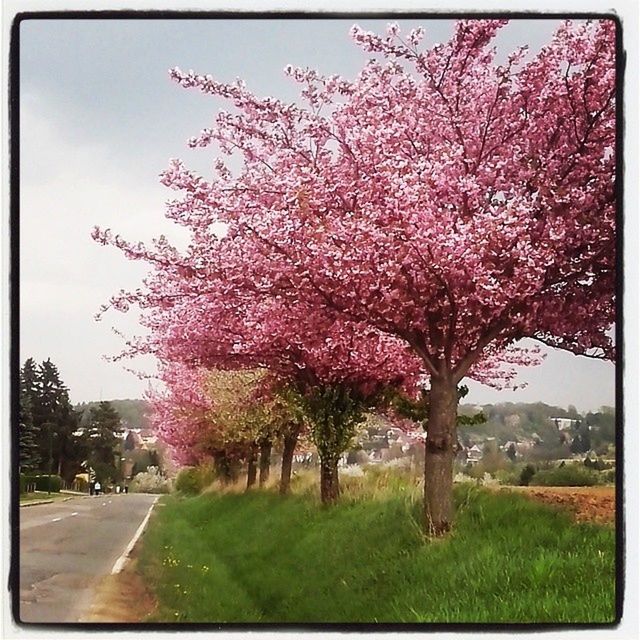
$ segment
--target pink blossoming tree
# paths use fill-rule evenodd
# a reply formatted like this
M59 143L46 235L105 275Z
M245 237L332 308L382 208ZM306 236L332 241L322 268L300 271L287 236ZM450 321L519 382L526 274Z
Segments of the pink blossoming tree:
M373 55L354 82L288 66L286 73L302 86L301 104L285 104L273 98L258 99L239 82L229 85L190 72L170 71L175 81L231 103L232 111L220 111L214 124L191 141L193 147L212 146L218 155L212 177L206 181L175 160L163 176L164 184L184 194L169 204L168 216L191 229L194 241L187 255L180 255L163 240L153 249L163 293L145 293L144 305L157 309L169 304L173 288L218 297L217 312L238 318L239 301L255 298L285 310L301 309L317 335L326 338L328 323L365 328L347 337L359 341L371 331L403 344L429 376L425 474L425 524L430 535L446 533L452 522L452 475L459 382L506 355L525 365L529 355L511 349L523 337L589 357L614 358L614 348L607 333L615 319L615 24L607 20L563 24L546 47L530 58L524 46L498 65L491 42L506 20L459 21L449 42L422 50L422 28L403 36L393 24L383 37L352 27L354 42ZM166 343L184 344L184 323L162 331ZM241 170L231 171L219 154L242 158ZM226 223L227 238L214 240L211 224ZM130 257L149 257L148 248L125 245ZM140 299L136 293L119 296L117 306ZM162 322L162 314L148 314L148 323ZM306 349L310 332L301 332L299 342ZM235 338L227 336L226 350L233 353ZM121 242L97 231L100 241Z

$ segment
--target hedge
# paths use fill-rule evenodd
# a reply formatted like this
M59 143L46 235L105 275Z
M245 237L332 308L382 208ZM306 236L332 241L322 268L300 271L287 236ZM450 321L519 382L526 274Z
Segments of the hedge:
M551 469L539 470L533 476L529 484L533 486L592 486L600 483L599 474L584 467L583 465L574 464L572 465L567 465Z
M46 475L34 475L20 474L20 493L26 493L28 485L35 485L35 491L49 491L49 477ZM60 476L51 474L50 479L50 492L60 492L62 485L62 479Z
M211 466L205 464L197 467L187 467L180 470L176 477L174 487L177 492L187 495L197 495L214 481L215 475Z

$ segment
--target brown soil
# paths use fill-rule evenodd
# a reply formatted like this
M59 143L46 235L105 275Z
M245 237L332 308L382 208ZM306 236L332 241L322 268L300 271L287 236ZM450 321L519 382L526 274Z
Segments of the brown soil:
M146 588L142 579L136 570L137 560L132 557L119 574L109 575L102 580L97 589L89 612L82 620L83 622L106 623L110 622L127 623L145 622L148 617L156 609L156 603L153 597Z
M579 487L552 487L530 486L528 487L511 487L507 489L519 491L536 500L549 504L565 508L572 512L578 522L594 522L602 524L612 524L615 520L615 487L611 486Z

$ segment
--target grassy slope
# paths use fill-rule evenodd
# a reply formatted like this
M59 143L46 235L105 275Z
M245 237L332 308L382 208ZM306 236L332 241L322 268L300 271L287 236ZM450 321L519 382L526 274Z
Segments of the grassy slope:
M456 531L448 540L424 543L418 523L419 505L407 494L344 503L322 511L309 496L293 496L286 499L263 491L245 495L206 495L191 499L168 498L147 532L141 560L143 575L156 592L160 605L155 619L168 621L233 622L607 622L614 618L614 531L609 527L573 524L567 516L516 495L493 494L473 488L460 488L456 496L459 506Z

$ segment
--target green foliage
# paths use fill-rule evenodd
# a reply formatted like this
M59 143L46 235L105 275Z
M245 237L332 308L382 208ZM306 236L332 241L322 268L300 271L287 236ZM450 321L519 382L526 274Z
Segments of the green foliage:
M414 422L424 425L428 417L429 399L429 395L427 390L421 388L419 398L414 400L394 388L391 388L386 391L386 400L391 407L397 414Z
M34 471L38 469L41 461L37 441L38 434L33 418L33 390L35 371L35 364L33 360L28 359L20 372L19 399L19 465L22 472Z
M267 492L202 496L188 499L167 498L145 534L139 565L147 583L153 588L159 604L152 620L172 622L475 622L573 622L613 622L615 597L615 535L611 527L572 523L569 516L515 494L496 493L465 486L456 489L457 518L455 533L443 541L425 542L420 529L421 497L390 492L375 499L342 502L329 511L318 509L313 499L297 495L284 499Z
M559 444L559 431L550 418L580 418L579 414L560 407L539 403L508 403L488 404L483 406L483 412L487 421L483 424L478 424L471 427L462 425L464 434L471 434L494 437L501 443L516 439L533 439L536 433L543 441L542 448L553 447ZM469 415L477 410L475 405L460 405L460 414Z
M96 473L96 478L102 483L120 480L120 466L115 459L120 457L121 442L119 436L122 431L120 416L109 401L102 401L91 407L89 413L88 423L84 430L84 438L88 451L88 463Z
M600 458L593 460L589 457L586 457L583 463L585 467L598 471L607 470L612 468L614 466L610 463L606 462Z
M602 484L611 484L616 482L616 473L615 469L609 469L600 473L600 480Z
M580 420L575 428L576 434L571 444L571 451L574 453L587 453L591 448L591 439L589 427L586 423L581 423Z
M174 488L176 492L186 495L196 495L200 493L212 483L216 477L216 473L211 465L204 464L196 467L189 467L181 469L178 473L175 479Z
M105 463L99 460L94 460L89 463L95 474L95 478L103 487L116 481L120 480L118 471L113 463Z
M516 466L511 466L510 468L502 469L497 470L494 474L494 478L502 485L514 486L520 484L522 473Z
M192 467L190 468L184 468L179 471L176 477L174 487L177 492L187 495L198 495L202 489L197 468Z
M25 493L28 488L34 487L36 491L40 491L45 492L49 491L59 493L62 487L62 478L57 475L51 475L49 485L49 477L46 475L40 475L20 474L20 478L19 482L20 488L20 493Z
M599 412L592 413L592 412L587 413L585 417L586 424L592 427L592 439L594 448L598 448L603 447L603 445L615 443L616 428L615 419L615 410L611 407L601 407Z
M151 411L149 403L144 400L136 399L117 399L108 401L116 412L117 412L126 428L131 429L146 429L150 428L149 415ZM80 421L80 426L88 426L91 410L99 405L98 400L77 404L75 408L81 416Z
M384 399L389 406L399 415L409 419L426 427L429 409L429 391L425 389L421 389L419 399L410 399L406 395L394 388L390 388L385 391ZM469 413L459 414L457 418L457 426L470 426L482 424L486 421L483 411ZM458 402L468 394L468 387L464 385L457 386Z
M485 443L483 456L475 466L475 470L479 473L481 478L486 473L493 474L497 471L509 468L510 462L498 447L495 441Z
M531 480L536 473L536 470L534 466L528 463L522 470L520 475L519 482L520 486L527 486L530 484Z
M530 482L530 485L539 486L591 486L599 484L600 480L597 473L590 470L579 464L568 464L557 468L537 470Z
M341 384L316 387L313 392L304 397L304 409L311 426L311 437L318 450L319 457L324 461L337 460L342 453L348 449L356 433L358 425L363 422L366 410L370 405L369 399L365 398L355 391Z
M32 444L23 440L22 460L30 467L37 462L41 471L50 470L59 471L67 481L71 481L79 470L86 453L80 438L75 435L78 424L78 416L70 404L68 390L61 380L57 367L48 359L37 366L33 359L29 358L24 364L21 371L21 422L26 425L30 423L33 436L29 435L29 440L35 441L34 455L27 455L26 451Z

